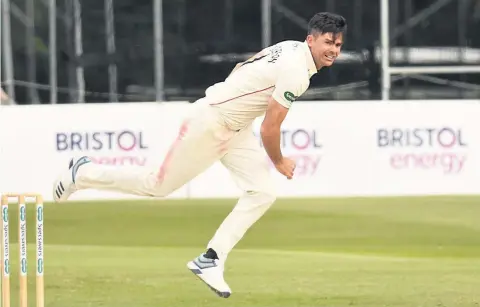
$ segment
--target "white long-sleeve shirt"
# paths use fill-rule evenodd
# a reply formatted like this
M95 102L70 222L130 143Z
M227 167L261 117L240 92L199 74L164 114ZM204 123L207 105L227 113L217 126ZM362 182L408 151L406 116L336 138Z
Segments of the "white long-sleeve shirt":
M310 83L310 79L317 71L311 52L306 42L294 41L284 41L266 48L248 60L236 66L230 75L223 81L210 86L206 91L206 96L201 100L217 110L228 126L233 130L241 129L247 126L256 118L263 115L267 109L268 101L271 96L284 107L290 108L293 102L307 90Z

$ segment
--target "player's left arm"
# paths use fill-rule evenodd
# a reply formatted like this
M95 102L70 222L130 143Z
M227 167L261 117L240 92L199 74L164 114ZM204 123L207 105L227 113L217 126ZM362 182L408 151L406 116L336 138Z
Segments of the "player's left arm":
M237 63L236 65L232 70L229 75L229 76L231 75L236 71L242 66L244 62L239 62L241 63Z
M281 152L280 143L281 129L281 125L285 118L287 114L289 109L281 104L274 98L270 97L268 104L266 113L263 121L261 125L260 132L263 144L266 151L272 162L275 164L281 163L283 156Z
M281 163L283 156L280 147L281 126L293 102L305 92L309 85L309 81L307 73L298 68L293 67L289 69L284 69L280 75L275 85L275 89L269 100L266 113L263 121L261 125L261 136L264 147L268 155L274 164Z

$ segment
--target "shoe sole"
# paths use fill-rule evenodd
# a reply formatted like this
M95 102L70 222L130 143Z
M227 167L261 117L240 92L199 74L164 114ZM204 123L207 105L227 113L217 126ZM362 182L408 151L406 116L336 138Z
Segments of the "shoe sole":
M223 298L228 298L231 294L231 292L223 292L216 289L209 284L202 278L200 277L201 271L201 269L192 261L187 264L187 268L198 278L205 284L216 294L220 297Z

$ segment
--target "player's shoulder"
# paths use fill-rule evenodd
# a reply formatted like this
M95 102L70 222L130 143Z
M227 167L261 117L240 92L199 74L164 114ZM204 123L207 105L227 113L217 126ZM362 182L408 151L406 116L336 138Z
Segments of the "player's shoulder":
M279 60L279 64L291 66L297 66L302 67L305 63L305 49L304 42L293 40L285 40L273 45L269 48L271 53L275 54Z
M291 49L289 50L294 50L300 47L303 42L295 40L282 40L284 41L280 41L270 46L271 47L277 46L281 46L287 48Z
M302 42L293 40L284 40L286 41L281 41L268 47L267 49L268 51L277 53L283 55L291 56L293 54L300 54L302 50Z

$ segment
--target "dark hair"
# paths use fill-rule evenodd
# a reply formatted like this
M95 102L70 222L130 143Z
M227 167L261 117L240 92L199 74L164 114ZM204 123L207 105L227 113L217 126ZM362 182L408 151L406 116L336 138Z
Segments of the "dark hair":
M327 12L321 12L314 15L310 20L308 24L308 35L317 33L321 34L326 33L333 33L334 37L341 32L344 36L346 34L347 24L346 20L343 16Z

